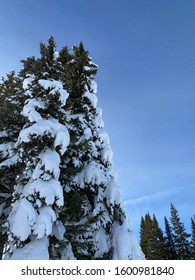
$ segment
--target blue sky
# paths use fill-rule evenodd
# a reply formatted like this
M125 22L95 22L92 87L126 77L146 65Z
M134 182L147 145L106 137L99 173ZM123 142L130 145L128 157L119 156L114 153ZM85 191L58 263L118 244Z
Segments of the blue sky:
M53 34L59 48L65 45L71 46L82 41L95 61L99 66L99 71L97 75L99 105L103 110L103 115L105 127L109 134L114 155L114 166L118 174L123 198L129 216L138 237L140 219L146 212L155 213L163 229L163 219L165 214L169 218L170 201L174 204L186 226L190 231L190 218L195 212L194 208L195 196L195 112L194 108L195 100L195 2L191 0L105 0L41 0L37 1L29 0L0 0L0 76L13 69L20 70L20 60L32 55L39 56L39 41L47 42L48 38Z

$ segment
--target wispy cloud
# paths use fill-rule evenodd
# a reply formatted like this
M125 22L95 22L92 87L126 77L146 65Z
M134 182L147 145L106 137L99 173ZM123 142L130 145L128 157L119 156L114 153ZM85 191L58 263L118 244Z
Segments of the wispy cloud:
M125 206L129 205L132 205L144 203L149 202L161 200L174 194L178 193L182 188L175 188L173 189L167 190L155 193L140 197L132 199L126 200L125 199L124 204Z

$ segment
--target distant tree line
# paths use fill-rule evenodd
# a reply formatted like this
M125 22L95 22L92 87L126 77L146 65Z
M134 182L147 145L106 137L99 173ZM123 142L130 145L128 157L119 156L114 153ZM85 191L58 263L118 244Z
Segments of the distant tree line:
M180 219L178 211L171 202L170 209L170 217L169 221L166 217L164 217L165 231L163 232L154 214L151 216L149 212L141 217L140 232L140 245L144 254L147 260L195 260L195 214L191 219L191 234L187 233L184 224Z

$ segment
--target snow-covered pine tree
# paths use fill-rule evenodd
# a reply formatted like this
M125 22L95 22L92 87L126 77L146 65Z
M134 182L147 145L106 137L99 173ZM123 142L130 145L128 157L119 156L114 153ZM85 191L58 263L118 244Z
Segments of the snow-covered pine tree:
M54 78L56 71L53 72L53 67L56 63L55 42L51 36L48 46L41 45L41 57L38 61L31 57L24 63L24 67L20 74L22 81L23 96L25 100L21 114L25 117L25 123L19 135L15 148L19 157L19 162L23 162L23 167L17 175L17 183L15 187L14 198L15 202L12 210L9 216L8 252L12 259L49 259L49 237L54 234L58 240L63 239L64 227L58 218L60 209L64 203L62 187L59 180L61 158L66 151L70 141L68 131L66 125L66 114L64 110L68 94L63 87L62 82Z
M67 152L68 157L64 160L64 172L61 173L61 180L64 186L64 193L65 200L63 210L59 215L66 229L65 236L66 240L64 247L61 251L61 258L66 259L139 259L145 258L137 242L122 206L121 197L116 175L112 165L112 152L108 135L104 129L104 124L102 118L102 111L97 105L98 100L96 95L97 87L94 77L97 71L97 65L93 63L82 43L78 47L73 45L73 52L72 57L68 64L68 68L67 75L64 76L64 84L68 86L69 97L67 101L69 113L69 127L71 138L71 142Z
M183 260L190 259L190 244L189 240L190 234L186 233L186 232L183 221L182 223L181 221L178 212L178 211L174 206L171 202L170 209L171 216L170 218L172 226L173 231L174 243L177 256L177 257L179 260Z
M17 156L14 149L14 145L17 140L19 132L22 126L23 120L22 116L20 114L21 109L20 107L21 101L20 90L20 80L15 74L13 70L4 78L2 78L2 82L0 84L0 102L1 106L0 115L0 258L1 260L4 247L5 243L7 239L7 221L8 215L11 210L11 206L12 196L16 179L17 172L21 165L17 160Z
M165 236L164 238L165 242L166 258L168 260L176 260L177 258L177 256L174 244L174 239L172 229L169 223L169 222L166 217L164 217L165 229Z

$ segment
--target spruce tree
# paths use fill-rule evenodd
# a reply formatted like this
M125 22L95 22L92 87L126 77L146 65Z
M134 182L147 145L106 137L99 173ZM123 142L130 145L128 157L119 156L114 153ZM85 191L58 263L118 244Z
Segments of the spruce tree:
M192 232L191 237L191 259L194 260L195 260L195 215L193 215L193 217L191 219L191 228Z
M174 239L174 238L171 226L170 226L169 222L166 217L164 217L165 229L165 236L164 238L165 242L166 258L168 260L175 260L177 259L177 255L175 250Z
M153 222L150 214L149 212L145 214L145 217L142 217L141 220L140 238L140 245L142 250L144 254L146 259L148 260L153 259L153 232L152 230L153 226Z
M146 228L145 218L142 215L140 225L140 246L142 250L145 255L145 256L147 260L147 255L146 257L147 251L147 240L148 238Z
M55 64L55 60L54 51L50 52L53 47L53 40L50 40L48 46L44 48L48 50L44 57L45 68L41 78L40 69L38 72L28 73L29 68L27 66L35 66L27 63L21 73L22 85L22 93L25 99L21 113L25 118L25 123L19 134L15 147L19 158L19 162L24 163L17 176L17 180L15 188L14 197L15 202L9 217L8 253L12 259L34 259L38 258L45 259L49 259L49 240L50 236L55 235L58 240L63 239L64 228L62 224L59 220L59 212L64 203L62 186L59 181L61 156L64 155L69 144L69 134L66 125L66 116L64 108L68 94L65 90L61 81L52 79L52 63ZM49 73L46 80L45 73Z
M121 205L120 197L120 193L115 173L112 166L112 152L109 141L108 135L103 128L104 127L101 109L97 107L97 99L96 95L97 87L93 77L97 71L97 67L89 56L82 43L78 47L73 45L73 52L72 57L68 65L68 70L64 76L64 83L68 85L69 98L67 104L70 113L69 120L69 126L71 142L67 152L69 159L64 161L64 171L62 174L61 179L64 185L65 198L64 208L60 216L66 229L65 235L66 241L61 252L62 258L91 259L122 259L143 258L140 247L130 242L133 235L131 227L129 226L127 218ZM134 253L132 247L135 246Z
M155 216L154 214L153 217L153 225L152 229L154 241L153 239L153 259L160 260L164 260L166 257L165 247L164 242L164 238L163 233L161 229Z
M181 221L177 210L171 202L170 210L171 214L171 218L170 218L172 226L173 231L174 243L177 256L178 259L181 260L185 260L190 259L190 245L189 240L190 234L187 234L184 225L183 221L182 223Z
M17 156L14 148L14 144L16 143L19 132L23 122L23 118L20 114L20 110L21 98L19 89L21 84L20 79L16 76L14 71L12 71L4 78L2 78L2 82L0 84L0 102L1 106L0 115L0 259L1 259L5 243L7 239L7 225L8 227L7 219L9 214L11 210L12 194L13 194L17 171L20 166L17 160Z
M140 231L140 245L145 256L147 260L156 260L165 259L165 253L164 240L163 233L161 229L155 216L154 214L152 218L149 212L145 215L144 219L143 217L141 218Z

